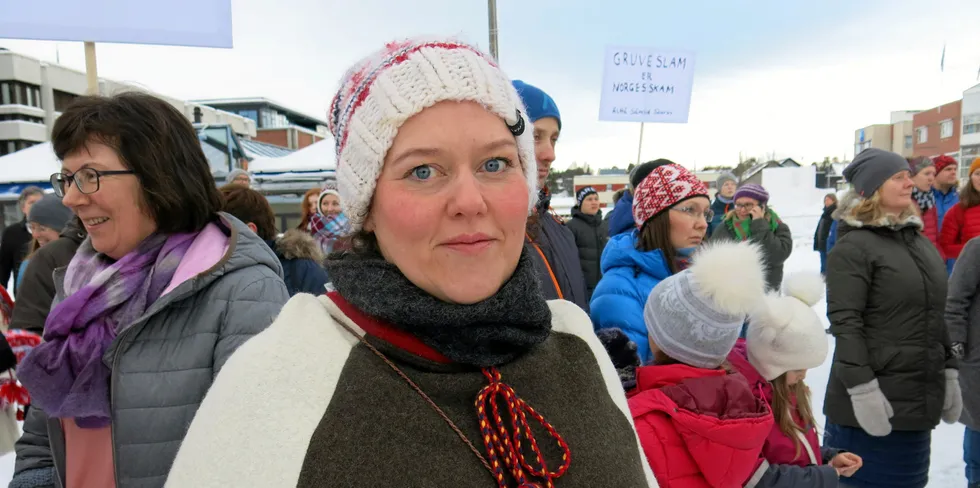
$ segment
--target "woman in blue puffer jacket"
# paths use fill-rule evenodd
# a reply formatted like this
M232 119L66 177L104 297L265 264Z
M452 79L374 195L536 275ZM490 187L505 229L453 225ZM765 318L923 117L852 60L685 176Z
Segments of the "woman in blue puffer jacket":
M643 364L650 362L651 355L646 326L643 319L643 308L651 291L660 281L685 268L688 258L701 245L712 217L707 188L695 175L682 166L671 163L663 163L654 168L635 189L632 210L636 229L613 237L607 244L601 257L600 265L603 275L595 289L590 304L590 314L595 330L615 328L622 329L637 346L637 351Z

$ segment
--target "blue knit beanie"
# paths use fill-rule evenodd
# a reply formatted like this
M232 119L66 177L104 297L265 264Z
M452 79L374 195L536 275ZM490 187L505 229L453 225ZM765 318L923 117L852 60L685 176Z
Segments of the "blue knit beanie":
M532 123L540 119L548 117L552 117L556 119L558 123L559 131L561 128L561 120L559 110L552 97L539 88L519 80L513 80L512 83L522 100L526 108Z

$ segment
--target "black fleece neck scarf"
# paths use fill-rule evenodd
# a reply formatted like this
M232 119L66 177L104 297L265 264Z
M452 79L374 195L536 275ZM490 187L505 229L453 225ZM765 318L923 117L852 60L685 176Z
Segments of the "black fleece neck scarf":
M494 295L479 303L466 305L445 302L427 293L408 280L395 265L388 262L379 254L334 254L326 263L334 287L344 299L361 311L415 336L423 342L455 362L480 367L496 366L512 361L546 339L551 332L551 312L540 291L533 265L525 249L513 274Z

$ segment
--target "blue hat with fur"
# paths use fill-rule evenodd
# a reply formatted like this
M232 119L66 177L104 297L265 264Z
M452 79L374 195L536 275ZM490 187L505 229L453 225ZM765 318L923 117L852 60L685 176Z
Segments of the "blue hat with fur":
M527 110L527 113L532 123L542 118L551 117L557 120L559 129L561 129L561 120L559 110L552 97L539 88L519 80L513 80L512 83L522 100Z

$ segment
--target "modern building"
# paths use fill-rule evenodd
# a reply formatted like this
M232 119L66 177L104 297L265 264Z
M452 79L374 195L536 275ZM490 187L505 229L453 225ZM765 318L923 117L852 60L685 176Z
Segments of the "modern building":
M874 124L855 131L854 146L855 155L866 149L870 148L874 148L891 151L893 147L892 139L893 135L893 126L890 124Z
M86 76L84 72L5 50L0 50L0 156L47 141L56 118L73 99L85 93L87 89ZM256 127L254 122L243 117L196 104L181 101L154 93L154 95L166 100L173 105L190 120L206 123L230 125L237 134L247 137L255 136ZM128 90L149 91L142 87L100 78L99 83L100 94L109 95Z
M194 102L221 110L234 113L253 120L257 125L257 132L254 139L262 142L295 150L303 148L329 137L326 121L303 113L263 97L237 98L198 100Z
M935 157L943 154L948 155L959 160L960 148L960 139L962 119L961 115L963 100L958 100L947 104L917 113L913 117L914 134L913 151L913 156Z
M980 156L980 83L964 91L962 102L962 115L960 143L960 180L965 181L968 177L967 172L972 161Z
M913 121L914 115L921 111L915 110L906 110L904 111L895 111L891 113L891 125L892 129L891 140L892 142L890 150L905 157L910 157L913 155L914 143L914 125Z

